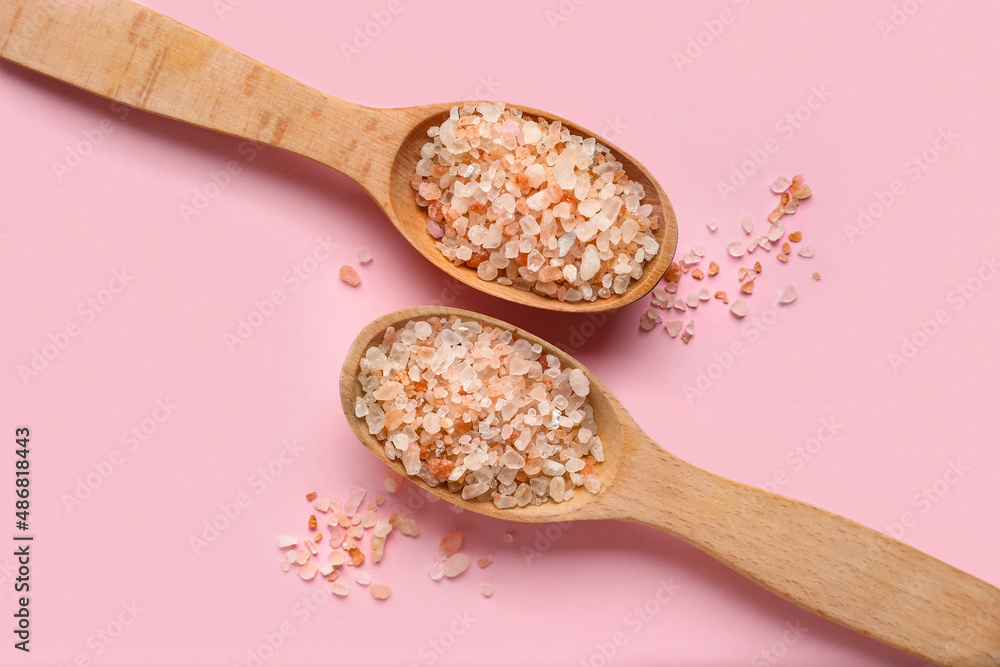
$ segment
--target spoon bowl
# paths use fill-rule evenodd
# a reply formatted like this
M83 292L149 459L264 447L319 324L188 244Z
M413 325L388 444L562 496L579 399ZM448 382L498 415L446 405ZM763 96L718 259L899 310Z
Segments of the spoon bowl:
M676 250L677 222L666 193L642 165L608 141L561 117L528 107L514 106L529 115L559 122L584 138L593 137L610 149L632 179L642 184L660 227L654 232L660 250L646 262L642 275L621 294L593 301L561 302L554 298L480 279L471 267L455 265L443 255L426 229L426 213L417 206L409 183L429 128L442 123L456 102L395 109L377 109L347 102L307 86L165 16L127 0L103 0L99 2L67 2L63 0L7 0L0 5L0 57L126 105L199 126L300 154L340 171L360 184L382 209L402 235L434 265L461 282L499 298L534 307L567 312L593 312L620 308L642 297L656 285L668 267Z
M390 468L427 491L466 510L504 520L536 522L596 519L621 519L646 524L687 541L768 590L810 612L939 665L1000 665L1000 589L870 528L817 507L714 475L679 459L652 442L600 380L569 355L528 332L491 317L448 307L416 307L389 313L366 326L350 346L340 376L341 403L348 422L362 443ZM419 478L407 476L401 462L388 460L382 444L354 414L355 399L361 390L358 378L361 359L369 347L378 344L387 326L401 327L411 320L450 316L507 329L559 358L562 366L583 370L590 382L589 399L606 458L598 467L603 486L596 496L581 489L567 502L501 509L478 499L466 500L445 486L431 487Z

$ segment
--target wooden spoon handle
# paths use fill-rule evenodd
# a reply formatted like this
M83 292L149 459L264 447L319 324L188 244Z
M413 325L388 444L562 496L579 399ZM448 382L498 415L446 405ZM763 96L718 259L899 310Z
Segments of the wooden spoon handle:
M293 151L324 163L360 181L367 171L364 158L356 148L363 131L373 129L379 118L376 110L343 101L311 88L165 16L127 0L4 0L0 5L0 57L118 102L213 130Z
M639 448L618 474L624 480L612 501L624 518L654 526L684 539L776 594L812 612L899 649L940 665L973 666L1000 665L1000 590L960 570L870 528L811 505L716 476L684 462L650 442Z

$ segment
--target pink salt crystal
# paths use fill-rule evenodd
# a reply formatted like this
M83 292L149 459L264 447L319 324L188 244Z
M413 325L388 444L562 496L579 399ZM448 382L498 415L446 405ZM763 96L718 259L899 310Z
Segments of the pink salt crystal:
M454 532L443 537L440 543L441 552L449 556L456 553L461 547L465 535L461 532Z
M743 256L745 251L744 247L739 241L728 244L727 249L728 253L733 257L738 257Z
M710 230L708 231L715 232L717 229L717 224L714 222L710 222L705 226Z
M292 549L286 552L286 559L291 563L296 563L298 558L298 552L296 549Z
M708 301L711 297L711 293L708 287L700 287L697 294L699 300L704 301Z
M350 590L348 584L342 580L338 580L332 584L331 589L332 593L340 597L345 597L349 594Z
M808 258L813 256L815 251L813 244L808 244L801 247L797 250L797 254L803 257Z
M317 573L318 569L316 565L312 563L306 563L299 568L299 575L302 579L307 581L313 579Z
M432 219L428 218L426 222L426 230L433 238L438 239L442 238L444 235L444 231L440 224Z
M330 534L330 546L334 548L339 548L343 543L348 535L347 529L339 525L331 529Z
M376 495L375 498L376 503L375 501L376 506L380 506L384 504L386 500L386 496L382 495Z
M667 321L664 323L664 327L667 333L670 337L676 338L681 331L683 326L683 321L677 320L673 321Z
M295 546L298 544L298 539L292 536L286 536L281 536L278 538L277 545L280 548L285 548Z
M443 568L444 575L449 578L453 578L463 573L469 567L469 560L467 555L460 553L455 553L449 557L444 561Z
M494 592L494 586L490 584L484 584L482 587L482 594L488 598L492 596Z
M388 585L382 584L373 584L370 588L370 592L373 598L380 600L385 600L391 595L391 589Z
M331 574L334 570L334 565L330 563L326 563L318 568L319 574L325 577Z
M511 533L505 533L503 537L504 541L508 543L512 543L514 538L513 534Z
M741 299L739 299L734 302L730 305L730 310L732 314L739 318L743 318L747 313L747 305L745 301Z
M773 243L778 241L784 233L784 221L779 219L773 223L767 233L767 240Z
M313 505L316 510L324 513L329 510L329 499L324 499L318 498L313 501Z
M439 561L441 562L436 562L429 568L428 573L432 580L437 581L443 578L444 574L444 565L443 561Z
M336 549L330 553L329 558L330 564L336 567L344 564L345 560L345 555L342 550Z
M307 546L312 555L318 555L318 548L313 540L307 540L306 543Z
M352 487L344 504L344 513L349 516L355 515L359 506L366 495L366 490L358 487Z
M281 561L280 566L283 571L287 572L289 571L291 567L291 563L286 560L285 561Z
M797 297L797 291L794 285L787 285L784 289L779 299L780 303L784 304L788 304L794 302Z
M371 528L375 525L377 520L375 511L369 509L363 514L362 519L362 526L365 528Z
M358 259L361 264L366 264L372 261L373 257L371 252L368 247L361 247L358 252Z
M381 561L383 557L386 538L382 536L373 535L370 542L373 562L377 563Z
M385 477L383 482L384 488L388 493L395 493L398 489L402 480L400 476L392 472L388 472Z
M478 559L477 563L480 568L484 568L491 564L493 559L489 556L483 556Z
M691 308L696 308L699 304L699 299L696 291L688 294L685 300L686 305Z
M358 572L355 576L355 581L360 585L365 586L369 585L371 581L370 576L367 572Z
M298 550L297 555L296 563L300 565L304 565L308 561L310 557L310 553L307 549L303 548Z
M790 187L791 181L787 177L779 176L770 183L769 187L772 192L779 195Z
M751 216L743 216L741 221L741 225L746 234L751 234L753 228L753 224Z
M349 265L343 265L339 271L339 275L342 281L354 287L358 286L361 282L360 277L355 269Z

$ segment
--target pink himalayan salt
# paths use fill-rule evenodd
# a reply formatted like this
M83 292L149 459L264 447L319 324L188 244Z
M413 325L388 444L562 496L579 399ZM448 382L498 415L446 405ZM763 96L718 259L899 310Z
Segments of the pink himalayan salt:
M494 592L494 586L490 584L484 584L481 589L483 596L488 598L492 596Z
M361 247L358 252L358 259L361 264L366 264L372 261L373 257L371 250L367 247Z
M382 584L372 584L369 589L373 598L380 600L385 600L391 595L391 589L388 585Z
M354 287L360 285L361 281L360 277L355 269L349 265L343 265L339 271L339 275L342 281Z
M453 262L475 268L481 279L536 292L565 301L593 300L623 293L630 283L641 276L644 264L660 250L653 232L660 226L640 184L629 180L623 168L605 146L571 133L558 122L526 118L517 109L506 109L502 103L478 103L453 108L447 121L428 130L429 141L424 144L411 181L417 204L428 209L428 232L438 240L437 247ZM589 250L601 246L600 256Z
M568 499L605 457L587 397L590 381L580 369L562 370L558 357L542 354L542 348L501 329L455 318L434 318L409 322L388 341L368 349L360 363L359 381L365 394L356 401L355 414L364 417L369 432L383 442L388 458L401 460L405 470L433 487L446 482L465 499L491 500L500 509ZM389 520L406 535L409 529L398 512Z
M469 565L469 560L467 555L461 553L457 553L450 556L444 561L443 568L444 577L452 578L457 577L468 569Z
M440 543L440 548L443 553L449 556L457 552L461 547L463 541L464 535L462 532L455 532L445 536Z

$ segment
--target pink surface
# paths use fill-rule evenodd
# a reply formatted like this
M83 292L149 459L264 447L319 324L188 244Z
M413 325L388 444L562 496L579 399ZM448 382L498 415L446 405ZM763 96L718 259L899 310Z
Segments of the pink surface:
M1000 240L994 206L999 12L994 3L756 3L600 3L298 2L150 0L147 4L320 89L376 107L476 97L498 98L548 109L607 135L649 167L670 195L680 224L680 251L703 242L728 276L719 286L734 293L736 261L724 255L745 213L761 225L775 198L765 187L774 176L804 172L815 193L788 222L818 248L814 258L780 265L767 255L747 321L735 321L716 300L696 311L697 332L690 345L636 327L646 300L601 319L557 315L502 303L447 280L408 246L358 186L326 168L271 148L253 156L238 140L132 111L4 63L0 64L0 193L0 291L3 307L0 430L11 469L15 426L32 429L32 653L12 649L13 557L1 556L2 664L249 664L270 635L289 634L262 664L590 664L637 664L714 665L919 665L919 661L820 619L775 598L694 548L649 528L608 522L549 528L507 524L429 503L419 508L420 539L391 535L384 562L364 568L395 591L383 604L358 587L343 601L278 570L277 534L305 533L306 491L343 496L351 485L379 488L385 470L354 439L340 411L337 382L344 353L357 331L376 316L400 307L439 302L494 314L564 345L605 381L653 439L690 462L740 481L765 485L888 532L986 581L1000 585L996 396L1000 389L995 256ZM492 567L434 583L426 575L441 534L465 530L469 555L492 554ZM209 546L195 553L188 540L242 493L250 503ZM282 300L249 338L231 348L225 337L276 289ZM400 11L349 62L340 46L389 6ZM181 212L232 159L240 172L187 222ZM69 326L75 333L37 375L22 379L19 369ZM363 244L375 252L356 291L336 277ZM113 458L112 472L80 505L65 506L83 479ZM725 197L718 187L766 144L765 163ZM0 483L6 544L14 532L10 473ZM770 295L789 282L799 287L799 301L769 313ZM258 476L293 440L302 447L269 482ZM124 604L142 609L108 645ZM804 458L798 453L832 421L835 432ZM736 340L745 352L728 363L723 352ZM388 506L418 497L408 484ZM303 603L313 591L321 601L311 612ZM478 591L487 582L497 586L492 600ZM859 207L874 215L859 227ZM89 153L67 163L71 149Z

